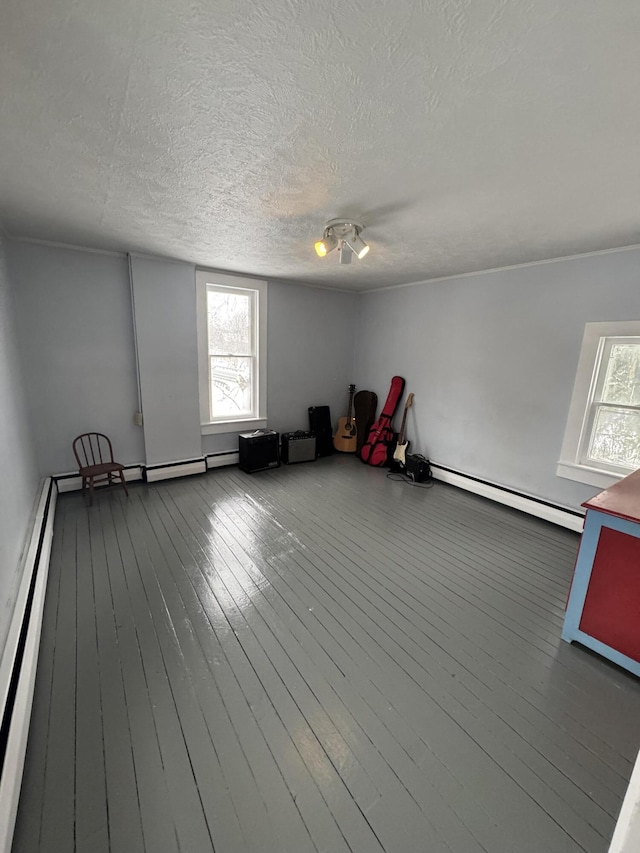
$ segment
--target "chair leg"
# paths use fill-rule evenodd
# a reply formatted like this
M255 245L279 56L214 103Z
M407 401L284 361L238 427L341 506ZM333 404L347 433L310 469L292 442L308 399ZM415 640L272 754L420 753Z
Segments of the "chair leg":
M94 481L93 477L89 477L89 506L92 506L93 502Z
M82 494L85 504L86 505L90 505L91 496L88 490L90 479L89 477L82 477Z
M120 477L120 481L123 488L128 498L128 491L123 471L119 472Z

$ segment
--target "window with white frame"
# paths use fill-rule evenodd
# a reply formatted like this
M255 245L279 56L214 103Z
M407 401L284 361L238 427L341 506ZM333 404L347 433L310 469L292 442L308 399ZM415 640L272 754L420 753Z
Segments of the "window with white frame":
M590 323L586 325L562 452L557 472L561 476L598 486L607 486L640 467L640 321L607 323Z
M212 433L238 431L266 426L266 308L267 282L197 270L196 277L198 315L199 373L202 433Z

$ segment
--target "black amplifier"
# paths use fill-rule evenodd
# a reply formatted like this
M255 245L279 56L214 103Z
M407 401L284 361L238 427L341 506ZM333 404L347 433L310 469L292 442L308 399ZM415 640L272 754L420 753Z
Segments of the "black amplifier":
M428 482L432 481L432 473L429 460L420 454L407 454L404 472L408 478L417 483Z
M239 468L246 473L252 473L272 468L276 468L280 466L279 451L279 433L272 430L263 429L239 434Z
M300 430L299 431L286 433L282 434L282 460L285 464L289 464L308 461L314 461L316 457L316 437L314 432Z

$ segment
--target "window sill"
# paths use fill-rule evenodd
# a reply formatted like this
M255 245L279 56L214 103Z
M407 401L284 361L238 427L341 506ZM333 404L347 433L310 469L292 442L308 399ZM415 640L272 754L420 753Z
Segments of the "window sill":
M267 418L255 418L233 421L224 421L201 424L201 434L206 435L232 433L236 433L265 428L267 425Z
M623 479L627 474L612 473L571 462L558 461L557 465L556 474L560 477L605 489L613 485Z

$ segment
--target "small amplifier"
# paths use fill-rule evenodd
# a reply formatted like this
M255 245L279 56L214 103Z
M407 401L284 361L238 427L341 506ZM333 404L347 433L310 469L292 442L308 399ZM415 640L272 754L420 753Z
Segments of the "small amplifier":
M414 482L419 483L426 482L430 482L432 478L432 473L429 460L420 454L406 454L405 475Z
M282 434L282 447L281 452L282 460L285 464L289 464L308 461L314 461L316 457L316 438L314 432L300 430L299 431L286 433Z
M263 429L239 434L239 466L242 471L249 473L280 467L279 453L279 433L272 430Z

